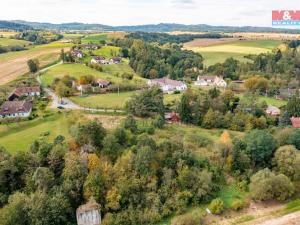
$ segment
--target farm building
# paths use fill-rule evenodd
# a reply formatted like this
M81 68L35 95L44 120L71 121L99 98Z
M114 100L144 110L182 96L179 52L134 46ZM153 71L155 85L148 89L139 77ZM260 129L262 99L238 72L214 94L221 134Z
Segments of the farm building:
M0 110L0 118L24 118L29 116L32 110L33 103L26 101L7 101L3 103Z
M83 58L84 57L84 53L82 51L78 50L74 50L71 52L72 56L79 58Z
M179 116L176 112L173 112L169 113L165 113L165 117L164 115L166 121L169 123L179 123L181 121Z
M119 57L115 57L115 58L110 59L110 64L120 64L122 60L123 59Z
M35 86L33 87L19 87L14 90L8 97L8 100L11 101L12 101L17 98L24 96L40 96L41 92L41 90L39 86Z
M148 82L147 82L149 87L158 86L161 88L164 93L172 93L175 91L184 91L187 89L187 85L184 83L180 81L172 80L168 78L162 78L158 79L148 80Z
M280 109L274 106L268 106L267 110L266 108L266 113L271 116L279 116L281 112Z
M109 81L98 78L94 81L94 83L95 85L101 88L106 88L112 83Z
M96 56L92 58L91 61L92 64L108 64L108 62L104 57L98 56Z
M195 83L196 86L207 86L222 87L226 87L227 85L226 81L221 77L215 76L198 76L197 81Z
M82 205L76 210L77 224L80 225L100 225L101 223L100 207L99 206L95 201L90 201L90 202L84 205Z
M101 64L105 65L120 64L122 60L122 58L118 57L113 58L109 60L108 60L101 56L96 56L92 58L91 61L92 64Z

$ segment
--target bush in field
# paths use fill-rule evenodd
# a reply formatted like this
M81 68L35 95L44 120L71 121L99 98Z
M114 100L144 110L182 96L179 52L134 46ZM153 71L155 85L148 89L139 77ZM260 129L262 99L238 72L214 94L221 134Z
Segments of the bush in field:
M300 129L295 129L290 135L287 140L287 144L294 145L299 151L300 149Z
M291 197L294 192L294 187L292 183L288 177L282 174L276 175L268 169L263 169L265 170L261 170L255 174L251 177L250 190L253 199L258 200L280 200L280 201L285 200L290 197Z
M193 213L184 214L186 215L179 216L172 220L171 225L199 225L203 224L202 219L202 215L198 212L191 212Z
M211 213L216 214L221 214L223 212L224 208L224 203L222 199L218 198L217 198L213 200L210 204L208 208L210 209Z
M295 180L299 180L300 178L300 154L297 149L293 146L283 146L279 148L278 148L274 155L273 162L275 169L278 173L281 173L289 177L290 179Z
M164 111L163 94L162 90L161 89L157 87L153 87L152 89L146 90L135 96L130 99L126 104L126 110L130 113L137 116L142 117L161 115L163 115Z
M293 129L291 128L284 128L279 130L275 133L274 137L277 141L279 146L283 146L288 144L288 140L290 136L293 131Z
M236 211L243 209L246 205L246 203L242 200L234 200L231 205L231 208Z
M252 160L255 164L257 166L262 166L269 165L273 156L274 151L275 152L277 145L276 141L271 134L265 131L261 130L254 130L247 134L246 135L244 140L246 145L245 152Z

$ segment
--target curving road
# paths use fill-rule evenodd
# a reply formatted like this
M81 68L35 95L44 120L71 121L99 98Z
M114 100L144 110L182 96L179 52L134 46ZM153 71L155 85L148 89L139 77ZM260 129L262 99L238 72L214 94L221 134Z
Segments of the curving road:
M56 95L54 91L53 91L49 88L44 88L44 91L48 94L46 95L51 96L52 100L52 102L49 108L56 109L59 107L61 107L65 109L78 110L82 110L94 112L98 112L117 113L122 113L126 112L123 110L103 109L86 108L78 105L71 101L70 99L66 98L62 98L62 99ZM60 62L56 64L45 68L39 71L40 72L44 72L58 65L62 64L62 62ZM42 84L40 77L41 76L37 76L37 78L36 78L40 85Z

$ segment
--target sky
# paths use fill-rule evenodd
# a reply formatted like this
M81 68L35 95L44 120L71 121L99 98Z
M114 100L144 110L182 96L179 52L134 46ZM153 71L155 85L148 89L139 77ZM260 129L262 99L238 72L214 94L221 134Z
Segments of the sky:
M38 22L44 22L59 23L72 22L95 23L110 25L135 25L165 23L197 24L226 25L243 26L247 25L252 26L266 26L271 27L271 10L300 10L300 0L2 0L1 7L0 20L24 20Z

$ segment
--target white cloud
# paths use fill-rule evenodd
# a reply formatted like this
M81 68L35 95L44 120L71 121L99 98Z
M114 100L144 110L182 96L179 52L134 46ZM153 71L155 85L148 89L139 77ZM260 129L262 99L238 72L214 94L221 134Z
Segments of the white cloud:
M240 25L271 26L271 10L276 9L300 9L299 4L299 0L290 0L286 1L278 0L254 0L250 1L232 0L26 0L4 0L1 5L0 20L7 20L20 19L32 21L61 23L62 22L72 22L99 23L111 25L124 25L157 23L166 22L173 23L196 24L229 25Z

